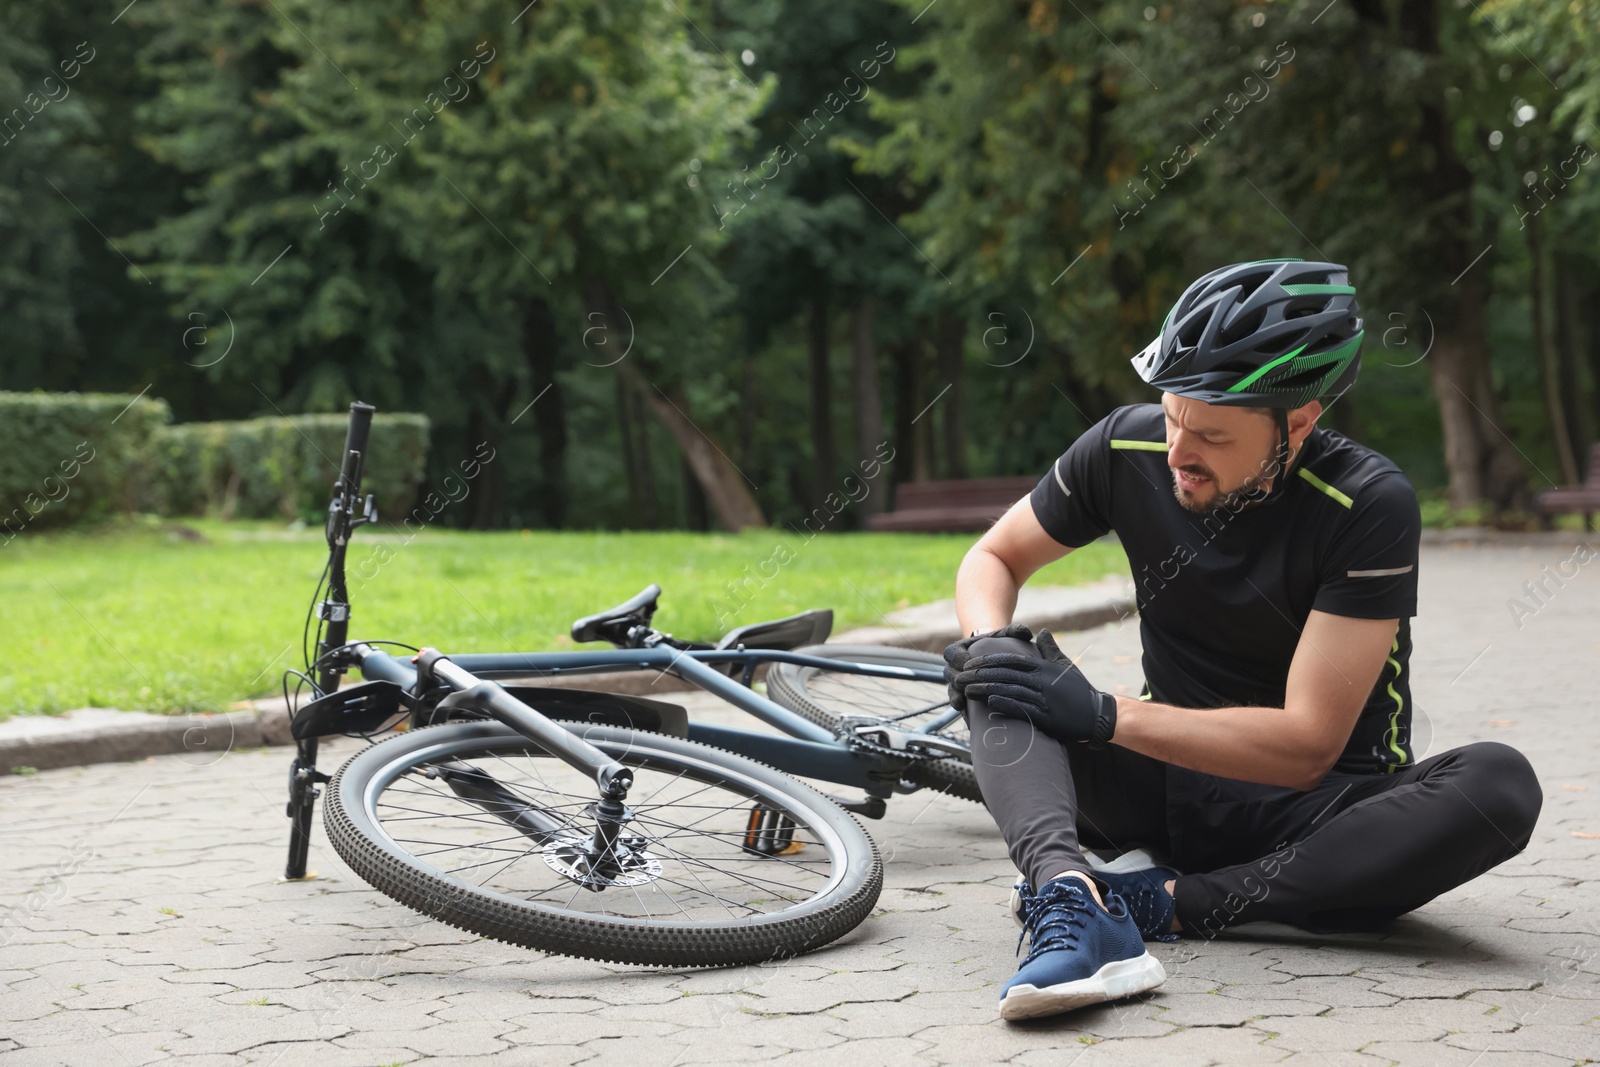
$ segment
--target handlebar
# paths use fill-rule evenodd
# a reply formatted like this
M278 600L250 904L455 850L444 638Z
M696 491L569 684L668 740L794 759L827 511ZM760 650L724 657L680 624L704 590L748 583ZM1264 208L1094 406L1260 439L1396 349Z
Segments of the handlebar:
M354 452L365 455L373 414L376 410L374 406L360 401L351 402L345 449L347 457L349 453Z

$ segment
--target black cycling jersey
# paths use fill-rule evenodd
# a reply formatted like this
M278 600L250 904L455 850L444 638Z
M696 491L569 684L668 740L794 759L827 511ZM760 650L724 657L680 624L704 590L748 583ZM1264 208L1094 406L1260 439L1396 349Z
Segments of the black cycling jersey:
M1067 547L1078 548L1114 530L1130 561L1139 612L1147 697L1180 707L1284 706L1288 670L1309 612L1401 621L1391 651L1335 769L1360 773L1386 773L1411 764L1410 619L1416 612L1420 513L1414 489L1391 460L1331 430L1317 428L1308 436L1283 489L1245 507L1227 505L1206 516L1186 510L1175 498L1167 457L1164 410L1157 404L1120 407L1079 438L1055 463L1031 493L1032 508L1047 534Z

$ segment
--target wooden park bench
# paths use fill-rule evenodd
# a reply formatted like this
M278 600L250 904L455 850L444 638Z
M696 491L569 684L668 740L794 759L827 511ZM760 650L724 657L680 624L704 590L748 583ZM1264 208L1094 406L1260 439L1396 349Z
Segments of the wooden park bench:
M985 530L1013 504L1032 490L1038 480L1033 476L1021 476L958 480L907 482L896 486L894 510L869 518L868 528L875 531L960 532Z
M1585 480L1581 485L1560 487L1541 491L1535 495L1535 506L1545 526L1549 527L1551 516L1558 513L1582 512L1584 519L1584 531L1594 531L1593 516L1596 511L1600 511L1600 441L1591 445Z

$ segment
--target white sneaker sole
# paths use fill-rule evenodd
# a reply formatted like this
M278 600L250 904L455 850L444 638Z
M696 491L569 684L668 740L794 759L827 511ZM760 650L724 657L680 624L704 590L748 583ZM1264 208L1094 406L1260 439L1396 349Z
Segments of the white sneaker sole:
M1091 977L1043 988L1027 984L1012 987L1000 1004L1000 1015L1003 1020L1014 1021L1045 1016L1142 993L1161 985L1166 980L1166 974L1159 960L1146 951L1141 957L1109 962Z

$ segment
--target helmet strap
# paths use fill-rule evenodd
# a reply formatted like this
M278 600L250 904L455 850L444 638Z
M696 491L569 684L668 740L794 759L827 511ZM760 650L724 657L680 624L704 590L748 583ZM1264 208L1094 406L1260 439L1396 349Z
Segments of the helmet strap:
M1288 422L1286 408L1273 408L1280 438L1277 444L1276 467L1273 485L1268 495L1275 496L1286 487L1290 464L1290 450Z

